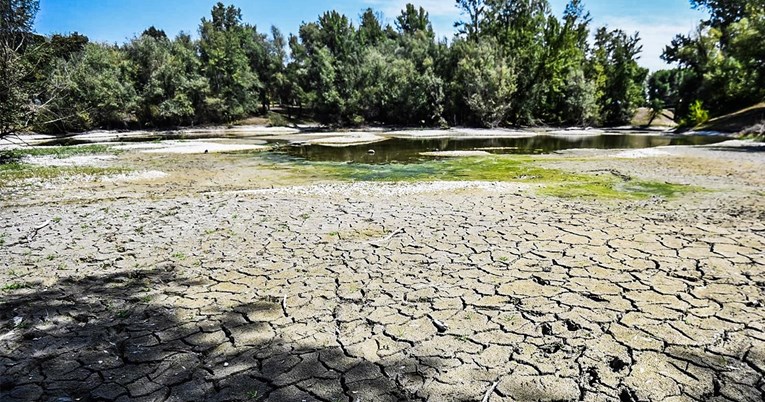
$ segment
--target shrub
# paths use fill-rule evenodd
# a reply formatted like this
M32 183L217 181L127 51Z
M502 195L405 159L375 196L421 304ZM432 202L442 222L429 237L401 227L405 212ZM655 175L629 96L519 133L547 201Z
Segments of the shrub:
M688 114L686 118L682 121L683 125L690 126L694 127L706 123L709 119L709 111L703 108L703 102L699 100L695 100L690 106Z

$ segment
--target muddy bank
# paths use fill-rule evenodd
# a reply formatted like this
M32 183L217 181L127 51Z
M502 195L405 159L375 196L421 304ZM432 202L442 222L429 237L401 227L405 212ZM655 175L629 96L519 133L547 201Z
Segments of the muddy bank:
M380 182L331 178L324 163L311 163L262 152L219 153L147 153L128 148L98 162L99 168L162 173L128 180L84 180L3 194L0 203L0 400L19 400L299 400L478 401L492 388L491 400L708 400L714 397L745 401L762 400L765 363L765 209L764 154L753 149L723 147L667 147L649 151L613 150L494 159L526 176L511 182L463 180ZM568 198L545 195L542 173L556 180L614 181L622 185L652 179L697 187L704 190L635 199ZM458 158L450 167L483 159Z

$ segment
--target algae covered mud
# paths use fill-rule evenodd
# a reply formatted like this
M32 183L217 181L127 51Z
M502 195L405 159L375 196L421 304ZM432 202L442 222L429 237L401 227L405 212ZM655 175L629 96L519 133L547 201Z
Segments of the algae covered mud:
M704 145L550 151L520 155L484 149L515 147L509 144L419 147L390 162L300 155L328 143L359 143L357 156L387 154L377 133L344 134L269 133L242 139L230 136L19 149L1 166L0 251L0 400L37 400L476 401L488 394L489 401L615 400L632 401L761 401L765 390L765 177L765 148L751 142L731 141Z

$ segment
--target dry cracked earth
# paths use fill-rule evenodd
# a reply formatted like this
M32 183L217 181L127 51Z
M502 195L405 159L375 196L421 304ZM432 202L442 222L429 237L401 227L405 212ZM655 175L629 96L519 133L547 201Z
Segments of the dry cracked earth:
M344 184L324 184L321 191L257 191L39 202L26 205L6 203L1 210L0 277L5 285L0 303L0 400L241 401L763 401L765 396L765 217L761 193L700 193L673 201L611 202L559 199L535 195L532 190L502 186L396 193L382 183L375 192Z

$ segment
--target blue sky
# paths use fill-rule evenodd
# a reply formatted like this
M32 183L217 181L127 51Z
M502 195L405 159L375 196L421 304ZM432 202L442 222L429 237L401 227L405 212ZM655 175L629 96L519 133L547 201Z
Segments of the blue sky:
M36 22L36 30L43 34L79 32L97 41L121 43L152 25L165 30L170 36L182 31L195 34L201 18L208 15L216 0L41 0L41 9ZM438 36L452 36L453 22L460 18L452 0L269 0L227 0L224 4L234 4L242 9L244 21L257 25L262 32L267 32L271 25L277 25L285 34L296 31L302 21L314 21L324 10L335 9L357 20L357 16L368 6L384 13L387 19L392 20L408 1L424 7L430 12ZM665 67L659 57L665 45L678 33L689 33L705 14L692 10L687 0L585 0L586 6L592 13L594 24L624 29L629 32L639 31L643 39L644 51L640 63L654 70ZM566 0L549 0L555 13L560 16L565 6Z

